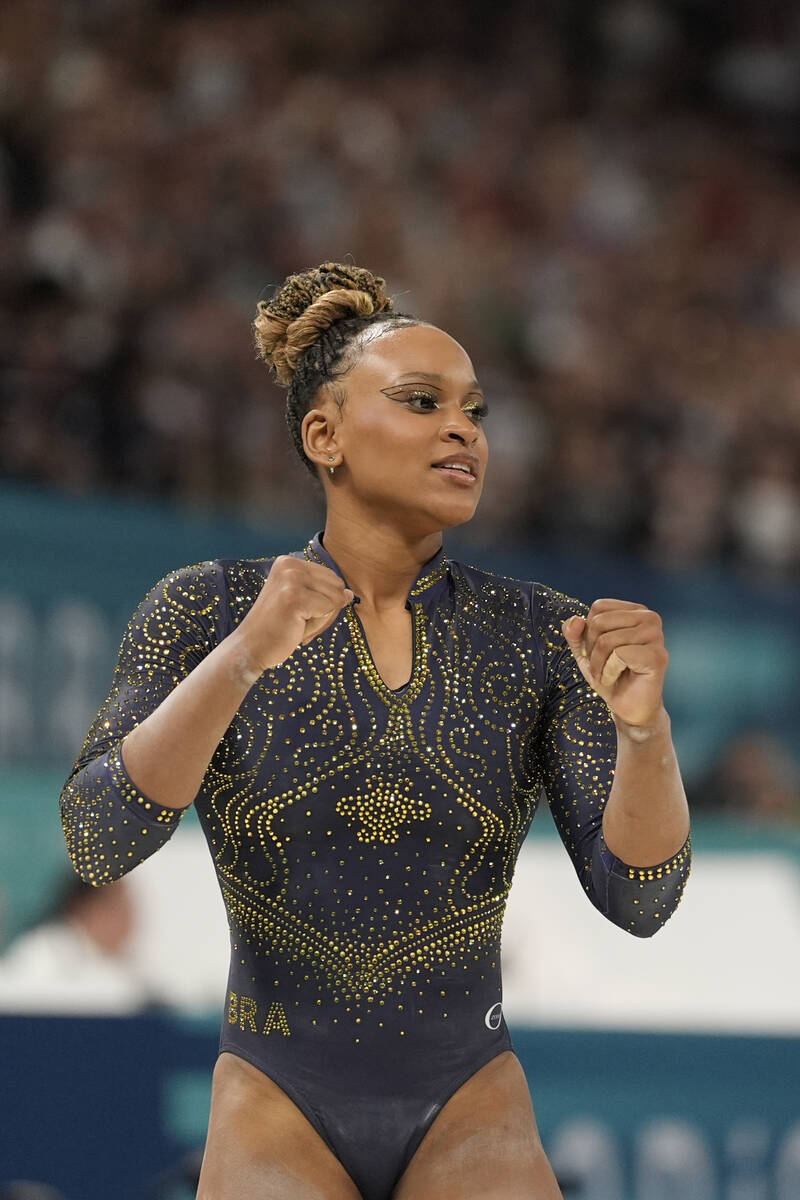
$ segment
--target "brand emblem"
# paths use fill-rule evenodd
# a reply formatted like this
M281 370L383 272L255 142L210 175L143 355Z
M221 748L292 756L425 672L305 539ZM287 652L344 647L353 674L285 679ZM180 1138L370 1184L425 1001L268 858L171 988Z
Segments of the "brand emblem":
M498 1029L500 1025L502 1017L502 1007L501 1002L496 1002L487 1012L485 1018L485 1023L486 1027L492 1030Z

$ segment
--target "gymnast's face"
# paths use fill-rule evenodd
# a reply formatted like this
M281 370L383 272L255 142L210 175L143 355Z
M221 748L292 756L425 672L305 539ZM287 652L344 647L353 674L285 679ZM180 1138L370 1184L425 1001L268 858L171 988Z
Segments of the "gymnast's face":
M338 464L334 480L324 470L329 505L340 501L363 508L372 518L399 519L416 533L425 534L471 520L480 497L488 459L488 446L482 423L485 402L470 359L458 342L435 326L376 326L367 329L353 348L354 364L337 386L345 395L341 410L331 395L303 419L308 445L318 451L315 456L324 468L330 453ZM468 471L434 465L454 456L462 460Z

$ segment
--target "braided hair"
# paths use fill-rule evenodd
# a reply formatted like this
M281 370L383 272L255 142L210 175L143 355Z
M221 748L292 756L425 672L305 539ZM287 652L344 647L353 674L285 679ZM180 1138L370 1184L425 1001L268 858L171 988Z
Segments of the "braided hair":
M305 453L301 430L303 418L310 409L320 387L340 379L354 365L345 354L361 332L370 326L389 322L406 325L420 324L416 318L396 311L384 290L385 280L362 268L328 261L319 266L288 277L271 301L259 301L254 326L257 353L272 369L278 383L288 388L286 419L297 453L313 476L317 478L317 466Z

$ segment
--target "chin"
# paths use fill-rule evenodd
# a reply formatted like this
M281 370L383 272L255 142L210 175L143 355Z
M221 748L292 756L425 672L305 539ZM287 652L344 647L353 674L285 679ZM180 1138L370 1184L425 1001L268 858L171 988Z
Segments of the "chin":
M472 520L475 515L475 508L468 515L464 515L460 517L455 517L443 523L441 527L442 529L451 528L465 524Z
M382 511L392 523L398 523L415 536L425 536L467 523L475 516L479 499L471 496L446 498L438 497L434 499L418 496L418 503L412 505L407 502L408 496L394 497L392 502L373 500L368 506L373 520L378 519L378 513Z
M468 523L475 515L478 505L474 503L466 504L451 503L447 505L438 505L430 514L436 523L436 528L443 530Z

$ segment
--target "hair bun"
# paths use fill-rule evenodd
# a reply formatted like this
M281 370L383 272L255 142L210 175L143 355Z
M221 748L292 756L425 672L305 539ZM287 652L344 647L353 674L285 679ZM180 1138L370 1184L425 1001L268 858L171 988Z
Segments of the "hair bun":
M290 275L270 302L260 300L254 326L257 352L273 369L279 383L289 386L297 363L305 350L336 321L357 316L367 316L392 309L392 302L385 292L385 280L365 269L340 263L329 262L295 275Z

